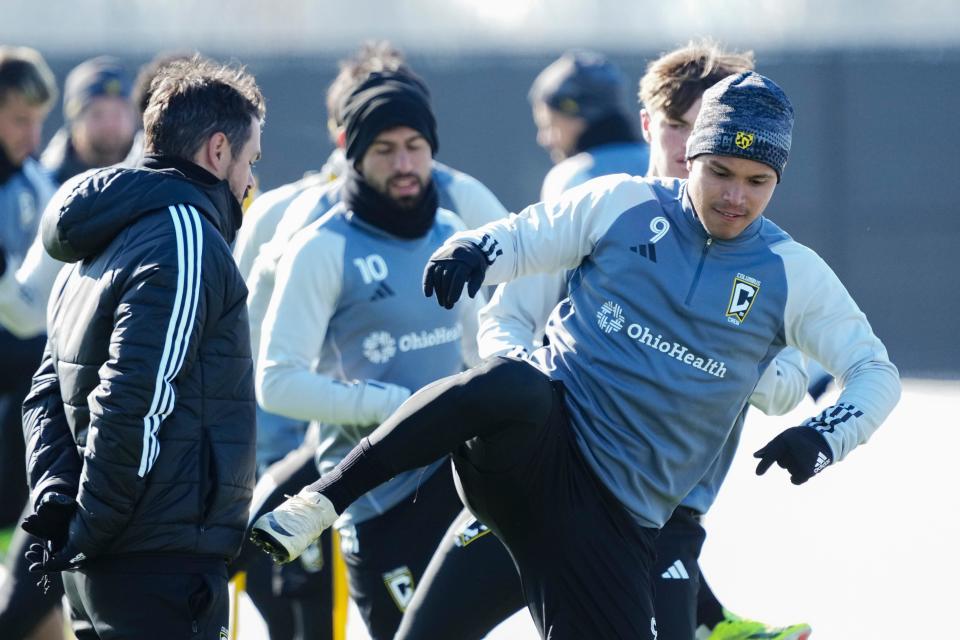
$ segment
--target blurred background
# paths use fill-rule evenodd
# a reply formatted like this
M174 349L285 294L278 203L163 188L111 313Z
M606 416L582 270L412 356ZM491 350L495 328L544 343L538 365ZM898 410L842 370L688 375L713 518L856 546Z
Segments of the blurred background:
M588 47L604 52L620 65L635 85L650 59L691 39L710 35L729 47L756 51L759 71L774 78L788 92L797 109L794 146L784 180L767 214L798 239L818 251L836 270L888 346L892 359L906 376L960 378L960 259L956 250L960 235L960 179L957 175L960 132L960 4L951 0L879 0L869 3L839 3L828 0L752 0L651 2L646 0L356 0L341 3L301 0L236 0L148 2L144 0L4 1L0 42L33 46L44 53L61 83L67 71L84 58L103 53L118 55L134 69L161 51L193 51L246 64L257 77L269 103L259 175L263 189L276 187L320 166L332 147L326 132L325 89L336 72L336 60L356 49L363 40L387 38L402 49L432 89L440 130L440 160L483 180L512 211L537 200L542 178L551 165L547 154L538 147L526 94L535 75L568 47ZM48 138L61 123L60 109L54 109L44 128Z
M728 484L715 509L703 566L714 572L732 606L775 621L808 615L819 639L955 637L952 609L960 563L954 544L960 531L953 466L960 433L960 161L960 2L949 0L846 2L827 0L428 0L380 1L264 0L3 0L0 11L0 43L33 46L48 59L62 91L65 74L83 59L106 53L120 57L132 72L160 52L196 52L246 65L256 76L269 104L258 176L265 191L319 168L332 148L326 128L325 90L337 71L336 63L366 40L390 39L430 85L439 124L439 160L478 177L514 212L536 200L551 161L538 144L526 93L536 75L566 49L580 47L600 50L621 66L634 88L649 60L692 39L710 36L729 48L755 50L759 71L775 79L793 100L797 114L791 158L767 215L826 259L864 310L906 380L904 400L871 445L822 480L797 490L783 478L754 478L751 452L787 421L752 418ZM526 614L496 638L531 637ZM58 104L43 128L46 142L63 122ZM818 408L805 405L794 416L799 421ZM246 623L248 638L261 637ZM364 637L355 624L350 638ZM638 111L634 91L628 108Z

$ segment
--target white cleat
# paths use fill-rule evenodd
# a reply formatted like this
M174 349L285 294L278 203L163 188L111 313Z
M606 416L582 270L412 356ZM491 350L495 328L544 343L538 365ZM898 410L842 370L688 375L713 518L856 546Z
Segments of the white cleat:
M263 515L254 523L250 536L251 541L271 556L276 563L290 562L300 556L310 544L320 537L321 533L333 524L339 516L330 501L323 494L303 489L297 495L291 496L274 510Z

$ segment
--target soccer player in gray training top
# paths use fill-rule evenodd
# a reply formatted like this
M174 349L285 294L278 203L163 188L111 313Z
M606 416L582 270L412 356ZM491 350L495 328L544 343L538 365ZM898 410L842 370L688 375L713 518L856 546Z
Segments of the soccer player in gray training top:
M247 212L233 252L249 288L248 304L255 361L260 342L261 326L274 289L277 266L293 236L317 220L340 201L349 165L344 153L346 138L342 104L356 86L374 72L413 73L402 53L387 41L365 43L356 53L339 61L340 72L327 90L328 127L330 139L337 145L319 172L261 195ZM248 568L247 591L269 623L273 636L283 639L286 629L320 640L335 632L330 613L337 606L345 617L346 597L337 597L347 589L333 591L331 535L326 534L297 562L281 567L279 596L274 596L275 577L268 573L269 583L262 589L258 578L264 568L271 572L271 564L252 544L245 547L230 569ZM289 494L317 478L315 455L319 440L319 423L307 428L307 422L271 413L258 408L258 467L263 471L251 512L251 521L278 505ZM491 191L476 179L432 159L431 180L436 186L439 205L460 217L468 229L508 215Z
M534 204L514 217L454 236L432 256L424 275L424 292L452 308L464 292L532 273L575 269L568 299L553 313L546 332L550 342L527 361L498 357L426 388L408 400L334 469L256 523L252 535L279 560L294 557L354 500L396 474L452 453L465 502L507 545L521 575L525 600L542 637L657 638L651 582L656 532L709 469L727 441L763 371L785 346L794 346L819 361L844 384L837 404L778 435L756 453L761 474L775 463L787 470L796 485L805 482L866 440L894 408L900 393L899 374L864 316L828 265L763 215L785 168L792 138L793 106L771 79L747 71L727 78L707 90L686 148L689 180L608 176L567 191L557 202ZM657 262L637 259L638 248L656 244Z
M488 528L465 510L444 538L404 614L397 640L440 638L479 639L524 604L512 560ZM808 624L796 624L779 628L736 616L723 608L700 575L698 559L706 533L700 521L731 462L739 437L742 420L738 420L720 456L696 488L685 497L661 530L656 542L657 559L652 576L655 584L655 607L660 635L673 638L712 637L722 639L760 637L772 640L801 640L811 632ZM642 133L652 149L649 166L644 165L648 176L686 178L685 147L704 90L724 77L754 68L752 53L729 53L707 40L674 50L651 62L640 83ZM500 285L480 314L479 350L482 357L508 354L529 356L542 341L543 331L550 312L567 293L567 273L532 275ZM763 373L748 402L769 414L780 415L794 408L804 396L807 379L799 351L789 348L779 353ZM596 96L588 93L590 67L573 66L567 75L554 76L553 91L541 90L549 101L574 106L581 96ZM630 157L619 154L593 166L607 167L609 173L638 173ZM637 258L656 261L655 251ZM560 193L543 197L548 203L559 199Z
M264 321L257 370L258 399L265 411L319 423L320 443L317 452L321 471L329 471L414 391L440 378L462 370L465 360L475 362L476 310L468 305L454 313L437 307L420 295L419 278L424 261L452 234L465 228L461 220L439 205L438 187L432 176L433 155L438 146L435 119L423 83L411 73L374 73L354 88L344 103L345 151L349 164L338 204L290 239L277 266L276 283ZM351 593L373 638L392 638L415 585L449 523L460 509L449 466L436 459L418 469L411 469L356 500L338 522Z

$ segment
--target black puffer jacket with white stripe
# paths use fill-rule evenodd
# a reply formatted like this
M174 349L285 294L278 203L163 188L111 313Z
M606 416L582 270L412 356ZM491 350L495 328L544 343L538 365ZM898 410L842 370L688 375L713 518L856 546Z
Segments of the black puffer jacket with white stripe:
M255 478L254 458L255 436L253 375L245 301L247 291L227 246L235 235L243 215L227 184L188 161L148 157L140 169L103 169L80 184L58 212L48 212L42 222L43 244L53 257L73 264L58 277L48 312L49 336L44 358L23 408L33 505L50 489L76 495L80 508L70 524L69 541L90 559L127 554L168 554L173 557L231 557L240 549Z

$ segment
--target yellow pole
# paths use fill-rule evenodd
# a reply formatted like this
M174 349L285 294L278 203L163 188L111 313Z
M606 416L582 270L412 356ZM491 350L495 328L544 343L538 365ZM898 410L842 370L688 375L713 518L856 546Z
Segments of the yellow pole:
M346 629L349 599L349 590L346 575L346 566L341 552L340 537L337 531L333 529L331 539L331 558L332 566L331 570L333 585L333 640L346 640Z
M246 579L247 575L245 571L239 571L231 581L234 587L230 606L230 613L229 628L230 640L238 640L239 636L239 613L240 595L246 590Z

